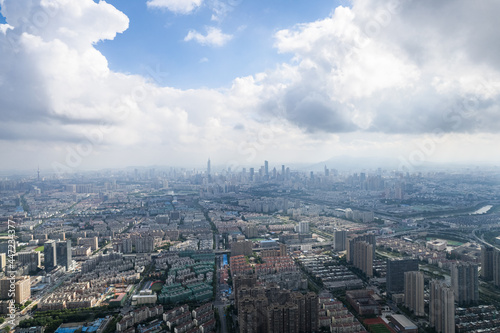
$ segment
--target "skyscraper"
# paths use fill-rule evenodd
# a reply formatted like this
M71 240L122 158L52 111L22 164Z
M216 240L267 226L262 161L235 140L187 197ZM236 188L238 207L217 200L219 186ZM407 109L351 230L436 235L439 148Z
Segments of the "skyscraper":
M344 230L336 230L334 233L334 250L337 251L342 251L346 250L347 234L348 233Z
M269 179L269 165L267 159L265 162L264 170L266 179Z
M442 282L436 280L430 281L430 293L429 318L430 326L435 328L436 332L441 333L455 333L455 307L453 290Z
M53 269L57 266L56 242L55 240L54 240L50 240L44 243L44 261L45 271L49 271Z
M481 249L481 277L486 281L491 281L493 280L494 270L494 259L493 261L494 253L495 251L493 247L489 246L482 246Z
M474 304L479 301L479 293L478 289L479 285L478 280L478 265L471 263L453 263L451 269L451 282L454 293L455 298L459 306Z
M67 271L69 271L72 265L72 259L71 240L67 240L65 241L60 241L56 242L56 252L57 264L66 268Z
M350 239L349 241L349 245L347 249L347 260L352 263L353 261L354 256L355 244L356 242L365 241L372 245L373 247L373 252L372 256L374 259L375 255L375 250L376 244L375 235L373 234L363 234Z
M369 277L373 277L373 245L365 241L355 242L354 255L353 262L354 266L358 268Z
M495 286L500 287L500 251L499 251L495 249L493 253L493 282Z
M210 176L211 174L211 163L210 159L208 159L207 164L207 175Z
M298 232L301 234L305 234L309 233L309 222L305 221L303 222L299 222L298 228Z
M405 272L415 271L419 270L418 264L418 260L414 258L393 258L387 260L387 273L386 277L387 293L393 295L391 294L396 294L403 293L405 289Z
M414 271L404 272L405 294L405 306L411 310L417 316L425 316L424 307L424 276L422 272Z

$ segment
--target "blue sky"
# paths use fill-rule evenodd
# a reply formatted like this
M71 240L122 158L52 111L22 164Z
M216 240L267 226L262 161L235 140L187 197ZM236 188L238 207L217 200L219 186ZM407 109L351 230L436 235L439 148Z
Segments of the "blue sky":
M426 163L500 163L497 152L500 139L500 31L495 28L500 1L486 0L479 6L469 0L352 0L328 1L272 0L112 0L108 2L91 0L0 0L0 151L3 157L0 169L41 168L70 172L83 168L120 167L130 165L204 165L209 156L214 167L256 167L265 159L277 163L319 163L334 157L368 158L396 168L416 169Z
M188 15L173 13L166 9L148 8L145 1L128 0L108 1L130 18L130 25L128 29L113 40L99 42L97 48L107 57L111 70L148 75L150 69L158 68L166 74L165 81L158 83L184 89L204 87L216 88L229 86L233 79L274 68L277 64L291 58L291 54L279 54L274 46L274 33L281 29L291 27L298 23L308 22L327 17L338 5L335 1L316 0L312 3L308 1L279 0L275 1L249 0L238 0L220 1L228 6L228 12L218 21L212 20L214 1L207 1ZM183 40L191 29L204 32L205 26L214 26L235 37L222 47L203 46L193 41L187 42Z

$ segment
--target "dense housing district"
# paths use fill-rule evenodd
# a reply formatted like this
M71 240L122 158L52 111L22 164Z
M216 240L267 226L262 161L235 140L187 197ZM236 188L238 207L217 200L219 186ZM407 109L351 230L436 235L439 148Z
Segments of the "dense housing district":
M351 332L428 333L500 332L500 182L497 171L488 169L405 172L380 169L342 172L326 165L318 171L297 170L285 165L272 165L266 160L262 166L236 170L212 168L209 160L206 169L156 168L108 170L75 174L21 175L2 176L0 180L0 330L26 333L119 332L242 332Z

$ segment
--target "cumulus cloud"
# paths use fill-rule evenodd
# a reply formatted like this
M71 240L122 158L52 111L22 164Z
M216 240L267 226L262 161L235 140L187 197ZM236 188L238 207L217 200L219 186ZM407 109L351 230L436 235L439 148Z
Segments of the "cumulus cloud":
M205 46L209 46L220 47L224 45L231 40L233 36L228 34L223 33L219 28L211 27L206 27L206 35L204 35L195 30L190 30L184 39L184 41L195 41L200 44Z
M148 7L157 8L163 8L178 14L189 14L197 8L201 6L204 0L150 0L146 3Z
M495 2L475 4L465 0L436 2L428 0L382 3L371 0L354 0L352 8L339 7L326 18L279 31L275 35L276 52L290 55L290 60L264 72L234 79L229 89L182 89L159 87L146 77L117 73L110 70L106 59L94 46L100 40L111 39L128 28L128 18L106 2L54 0L0 0L3 15L8 23L0 26L0 98L1 102L0 147L14 156L13 142L25 153L44 152L43 157L59 161L72 149L76 151L81 144L90 142L97 160L119 160L137 154L144 163L169 163L162 155L174 160L190 159L201 154L233 156L243 164L252 164L263 154L288 160L329 156L333 152L367 154L377 151L390 153L408 146L416 137L440 132L454 139L441 144L443 151L461 154L460 145L475 153L474 142L486 147L499 139L497 133L500 128L500 62L498 57L500 32L491 28L500 5ZM192 30L184 39L209 46L222 46L233 37L214 27L208 27L205 34ZM187 13L201 5L201 1L182 1L186 9L167 5L181 2L149 1L149 6L161 3L170 10Z

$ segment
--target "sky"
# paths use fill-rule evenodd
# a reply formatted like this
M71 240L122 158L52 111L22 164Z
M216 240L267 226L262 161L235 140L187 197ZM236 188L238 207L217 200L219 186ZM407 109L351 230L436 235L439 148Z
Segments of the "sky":
M496 27L500 3L493 0L474 2L466 0L393 0L381 2L374 0L308 1L212 0L0 0L0 170L34 170L38 167L57 173L113 167L162 165L169 166L203 166L210 157L213 166L224 168L258 167L267 159L272 166L287 163L320 163L342 159L367 160L401 170L417 170L423 166L436 163L499 164L500 120L500 32Z

